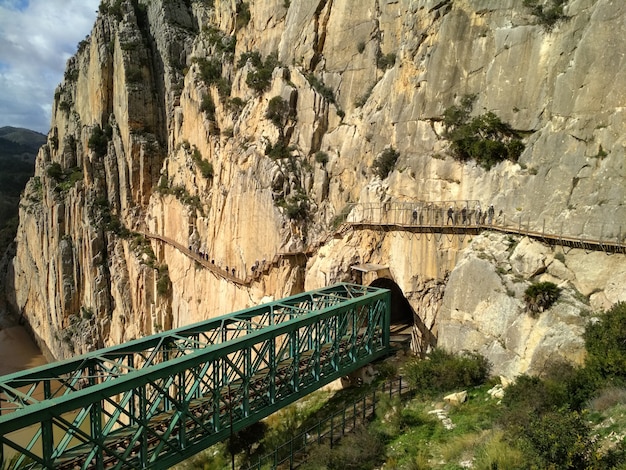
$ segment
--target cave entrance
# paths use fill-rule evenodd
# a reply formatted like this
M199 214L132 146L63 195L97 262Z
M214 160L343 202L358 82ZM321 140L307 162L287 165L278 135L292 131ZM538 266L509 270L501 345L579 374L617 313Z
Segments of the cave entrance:
M392 279L381 277L371 282L369 286L374 287L389 289L391 293L391 316L390 320L392 325L412 325L414 318L414 311L408 300L404 295L401 289Z

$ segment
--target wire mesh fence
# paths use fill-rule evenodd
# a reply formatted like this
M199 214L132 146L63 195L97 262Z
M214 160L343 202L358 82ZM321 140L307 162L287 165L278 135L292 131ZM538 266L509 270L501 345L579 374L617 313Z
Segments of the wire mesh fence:
M346 405L340 410L325 418L320 420L314 425L301 432L288 441L279 446L250 465L246 470L254 470L284 468L295 468L308 449L315 445L328 445L332 448L345 435L371 419L375 416L377 405L382 397L388 397L401 396L410 393L410 389L406 381L401 376L383 383L367 392L357 399Z
M606 220L574 218L570 220L562 216L554 218L538 218L529 212L517 211L511 214L490 205L483 208L477 200L451 200L447 201L415 202L397 201L381 203L358 203L350 204L341 211L343 224L355 226L392 226L408 228L423 228L434 232L450 230L461 233L466 229L476 231L487 229L539 238L557 244L616 252L626 252L626 232L623 228L620 220Z

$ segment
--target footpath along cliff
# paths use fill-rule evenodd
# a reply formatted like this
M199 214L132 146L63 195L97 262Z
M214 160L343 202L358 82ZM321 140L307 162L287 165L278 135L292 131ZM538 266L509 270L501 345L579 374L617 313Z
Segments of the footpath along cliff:
M13 313L25 316L46 353L59 359L246 307L273 298L353 278L352 264L382 264L409 302L420 326L448 350L478 350L495 363L495 372L511 376L524 371L538 371L551 359L582 360L581 332L590 314L626 298L626 256L547 247L536 241L491 232L476 236L419 237L402 231L351 230L329 237L355 204L415 203L457 208L495 205L495 223L515 222L535 230L586 238L621 239L626 232L625 182L626 88L626 3L616 0L521 1L515 0L254 0L103 0L92 33L80 43L55 94L51 130L36 160L36 174L23 193L15 254L6 267L5 292ZM523 296L530 283L549 280L562 288L560 301L537 317L527 314Z

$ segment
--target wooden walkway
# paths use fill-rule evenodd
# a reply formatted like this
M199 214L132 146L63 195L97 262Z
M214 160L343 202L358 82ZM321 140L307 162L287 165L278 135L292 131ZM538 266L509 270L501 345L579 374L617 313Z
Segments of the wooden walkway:
M278 266L286 259L302 256L310 257L333 238L342 238L348 231L371 230L387 232L399 231L414 234L423 234L427 237L442 238L440 237L475 235L486 231L490 231L532 238L548 245L580 249L587 251L601 251L607 254L626 254L626 242L620 233L615 239L596 239L528 230L522 226L500 225L496 223L470 223L471 217L467 217L468 223L463 224L453 223L443 223L444 218L439 210L428 212L426 221L413 215L409 203L396 203L401 209L389 212L387 204L376 206L368 205L365 209L361 208L361 219L357 220L349 215L347 219L325 237L301 251L277 253L272 260L256 265L254 271L244 273L234 269L230 271L222 268L187 246L163 235L145 232L138 232L144 236L170 245L219 277L242 286L249 286ZM458 201L456 207L464 207Z
M231 271L226 270L208 260L199 253L189 249L190 248L172 239L162 235L145 232L137 232L146 237L163 242L173 247L216 275L235 284L245 286L249 286L263 275L268 273L271 269L278 266L282 260L290 255L296 255L299 253L284 253L275 255L273 259L260 265L258 270L256 270L253 276L248 276L246 272L246 277L242 278L237 276L237 270Z
M476 235L485 231L491 231L532 238L552 246L561 246L582 249L588 251L602 251L608 254L617 253L626 254L626 242L617 240L600 240L527 230L523 228L516 228L511 226L487 225L419 225L388 223L359 222L347 223L354 230L377 230L389 232L394 231L405 231L413 233L421 233L435 235Z

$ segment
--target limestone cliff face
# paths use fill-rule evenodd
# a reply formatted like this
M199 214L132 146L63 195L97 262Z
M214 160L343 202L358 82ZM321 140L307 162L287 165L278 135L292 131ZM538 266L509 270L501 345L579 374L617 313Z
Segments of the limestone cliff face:
M59 358L236 310L275 297L351 278L350 265L367 262L389 265L392 278L400 286L423 323L450 347L461 348L465 319L453 315L452 282L466 263L469 238L431 239L357 230L329 239L334 220L355 202L472 200L495 204L499 221L514 221L531 228L578 236L616 238L625 231L625 56L626 4L613 0L569 0L562 19L550 31L517 0L365 0L353 3L333 0L262 0L251 2L212 0L125 0L120 3L104 0L91 36L68 63L66 77L56 92L51 134L38 156L36 175L24 194L15 256L5 286L14 309L24 314L43 343ZM503 161L490 170L452 159L444 133L442 113L466 95L475 95L474 115L491 111L524 136L525 149L518 162ZM595 279L596 257L580 256L566 264L583 295L593 294L593 307L602 308L625 296L619 285ZM382 181L371 168L374 161L389 146L400 154L392 172ZM220 271L207 269L176 247L141 234L158 234L202 253ZM507 315L514 302L508 297L490 306L495 316ZM495 264L480 263L472 276L491 278ZM221 275L226 268L233 279L261 273L242 286ZM532 360L523 360L506 371L533 369ZM295 253L315 248L306 265ZM623 271L626 261L615 257L616 268Z

